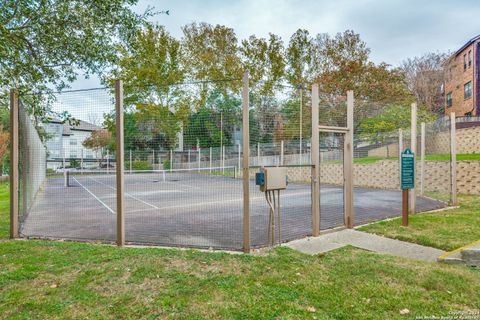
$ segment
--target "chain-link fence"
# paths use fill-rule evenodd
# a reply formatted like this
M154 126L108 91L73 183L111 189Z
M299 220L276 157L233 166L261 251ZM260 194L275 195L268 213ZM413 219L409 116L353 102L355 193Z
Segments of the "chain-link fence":
M219 86L217 80L166 85L149 94L140 94L139 88L126 84L122 95L116 101L114 88L105 88L65 92L46 97L30 95L20 96L19 127L20 235L31 237L113 242L119 238L119 221L124 221L124 240L129 243L243 250L268 245L272 224L268 197L256 186L255 175L262 167L285 167L289 184L276 200L279 208L273 229L277 243L318 233L316 217L322 230L343 226L352 222L356 225L400 214L399 153L410 146L410 114L407 106L399 124L389 124L381 119L396 106L357 99L353 116L349 118L348 97L339 95L333 96L318 92L318 141L313 141L312 92L309 88L272 85L250 81L248 90L249 104L241 96L246 84L239 79L226 79ZM423 160L417 163L417 211L436 208L444 204L434 199L446 198L451 189L442 185L449 179L450 158L434 159L449 156L448 142L444 147L441 137L449 138L449 125L436 123L419 125L418 150L424 150ZM118 130L116 108L123 107L123 132ZM123 154L116 144L119 133L123 135ZM119 176L119 159L124 161L124 174ZM351 145L350 126L354 133L352 149L346 146ZM348 208L353 193L353 210ZM318 156L319 167L312 161ZM430 180L438 174L441 180ZM246 119L250 126L244 128Z

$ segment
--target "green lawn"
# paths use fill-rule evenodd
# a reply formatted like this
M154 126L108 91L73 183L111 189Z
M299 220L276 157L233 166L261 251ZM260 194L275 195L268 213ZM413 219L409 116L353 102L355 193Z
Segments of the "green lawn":
M410 215L409 223L409 227L402 227L400 218L387 221L383 221L362 227L360 230L382 235L388 237L434 247L448 251L450 251L480 239L480 196L467 195L463 195L459 197L461 208L449 210L439 212Z
M283 247L260 255L235 255L184 250L121 248L103 245L61 242L1 240L0 245L0 318L21 319L155 319L160 318L183 319L402 319L428 315L447 316L449 311L480 310L480 271L466 267L427 263L375 254L352 248L344 248L324 255L307 256ZM0 192L1 204L0 223L7 224L8 197L5 187ZM7 226L1 226L2 237L7 237ZM411 312L406 317L400 314L401 309L407 309Z
M9 237L9 184L6 182L2 182L4 183L0 183L0 239Z

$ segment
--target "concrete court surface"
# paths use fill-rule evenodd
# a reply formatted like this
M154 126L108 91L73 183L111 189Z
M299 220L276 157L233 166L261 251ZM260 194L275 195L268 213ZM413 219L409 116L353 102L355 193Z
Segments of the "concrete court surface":
M405 242L355 230L349 229L339 231L326 234L313 238L306 238L289 242L286 246L307 254L315 254L327 252L335 249L349 245L359 248L379 253L432 262L436 262L438 257L446 253L441 250L412 243Z
M227 249L241 249L243 238L242 180L224 176L189 173L171 173L165 177L148 174L125 175L125 219L126 241L130 243ZM115 174L84 175L76 174L70 178L70 187L65 187L63 177L50 177L38 194L28 214L21 218L21 235L28 237L81 240L116 241L116 219ZM291 183L281 196L281 209L280 234L282 242L289 241L311 235L311 184ZM401 215L401 191L364 188L355 188L354 196L355 210L355 224L359 224ZM253 247L267 246L268 209L264 196L252 180L250 187L251 242ZM329 229L343 225L343 190L340 186L321 185L321 229ZM430 199L417 197L417 211L425 211L443 207L444 203Z

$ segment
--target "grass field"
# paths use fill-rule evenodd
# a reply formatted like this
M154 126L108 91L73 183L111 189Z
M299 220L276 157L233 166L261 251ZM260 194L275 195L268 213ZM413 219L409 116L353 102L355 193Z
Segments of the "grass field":
M388 237L438 248L443 250L450 251L467 244L480 239L480 197L471 195L462 195L458 197L462 207L456 209L448 210L440 212L410 215L408 227L401 227L400 218L387 221L382 221L362 227L360 230L382 235Z
M120 248L103 245L61 242L1 240L0 245L0 317L14 319L196 319L408 319L418 316L448 316L450 311L478 311L480 307L480 271L464 267L420 262L375 254L352 248L344 248L324 255L307 256L286 248L279 248L260 255L247 255L164 249ZM8 235L8 189L2 185L0 190L1 208L0 215L1 235L5 239ZM408 315L401 315L400 310L409 310Z

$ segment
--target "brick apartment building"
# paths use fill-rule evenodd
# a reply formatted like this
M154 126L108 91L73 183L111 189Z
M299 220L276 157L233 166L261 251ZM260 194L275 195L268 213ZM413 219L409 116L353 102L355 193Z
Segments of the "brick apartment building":
M466 116L480 116L480 50L480 35L470 40L450 57L445 66L445 83L444 87L445 101L445 113L448 114L455 112L457 117Z

